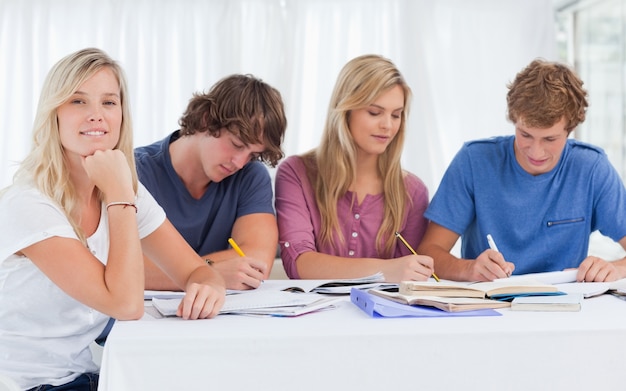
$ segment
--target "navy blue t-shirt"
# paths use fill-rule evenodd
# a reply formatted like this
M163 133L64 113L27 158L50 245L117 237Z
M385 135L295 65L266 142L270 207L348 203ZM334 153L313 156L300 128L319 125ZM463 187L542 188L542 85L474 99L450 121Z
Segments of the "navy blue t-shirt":
M228 239L231 235L232 228L237 218L254 213L267 213L274 214L272 184L268 170L261 162L255 161L246 164L242 169L218 182L212 182L200 199L193 198L173 168L169 151L169 144L177 138L177 131L165 138L152 144L134 149L139 179L163 208L168 218L185 239L198 254L203 255L229 248Z

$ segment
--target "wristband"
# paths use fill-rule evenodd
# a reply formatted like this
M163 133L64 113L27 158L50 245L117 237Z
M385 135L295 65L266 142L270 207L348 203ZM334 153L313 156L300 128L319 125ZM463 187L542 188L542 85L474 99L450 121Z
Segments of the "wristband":
M135 213L137 213L138 210L136 204L132 202L111 202L106 205L106 209L108 212L109 207L114 206L123 206L123 208L129 207L133 207L135 209Z

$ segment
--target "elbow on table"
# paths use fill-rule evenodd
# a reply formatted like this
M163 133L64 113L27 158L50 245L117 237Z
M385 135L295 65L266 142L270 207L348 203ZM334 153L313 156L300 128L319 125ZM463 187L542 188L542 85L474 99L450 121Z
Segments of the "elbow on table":
M144 314L144 302L142 299L141 302L128 302L124 303L117 308L114 312L113 317L118 320L137 320L141 318Z

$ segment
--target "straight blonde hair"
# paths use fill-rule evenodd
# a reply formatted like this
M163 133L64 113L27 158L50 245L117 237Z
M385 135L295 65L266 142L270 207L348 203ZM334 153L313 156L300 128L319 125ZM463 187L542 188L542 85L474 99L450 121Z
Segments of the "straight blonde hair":
M115 148L124 153L131 169L134 190L137 191L137 178L133 150L132 125L126 79L121 66L101 50L94 48L87 48L68 55L55 64L49 72L44 82L38 105L33 127L32 146L28 155L21 163L14 176L14 183L32 183L39 190L59 205L65 213L80 240L86 244L85 234L80 227L80 221L75 221L71 216L77 206L77 197L74 186L69 177L69 172L65 158L65 152L60 139L58 124L57 109L73 95L85 81L104 68L111 69L119 82L122 114L120 138ZM98 197L102 201L104 196L99 192Z
M339 75L332 94L321 142L318 148L302 155L307 169L307 174L314 188L322 226L320 235L323 242L336 248L345 241L340 229L340 224L337 213L337 204L339 199L344 196L356 177L356 146L348 125L351 111L369 106L382 93L398 85L402 88L404 95L404 108L398 133L378 160L378 173L383 178L384 216L376 238L376 250L384 256L391 256L395 241L394 233L399 229L407 206L411 202L404 181L404 175L400 161L405 138L405 129L411 97L411 91L398 69L390 60L378 55L363 55L353 59L344 66ZM336 242L334 234L338 236L339 242Z

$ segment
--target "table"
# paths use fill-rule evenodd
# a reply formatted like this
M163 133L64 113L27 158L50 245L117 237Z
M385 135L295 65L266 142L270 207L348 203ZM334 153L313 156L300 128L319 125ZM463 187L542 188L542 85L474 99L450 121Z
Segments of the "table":
M621 390L626 389L626 302L608 295L584 300L581 312L520 312L499 309L503 316L489 317L426 318L405 318L397 319L371 318L346 299L336 309L292 318L264 318L230 315L223 315L207 320L186 321L178 318L155 319L148 314L138 321L118 321L113 328L104 349L99 391L176 390L432 390ZM279 289L289 286L316 286L318 281L277 280L264 282L263 289Z

